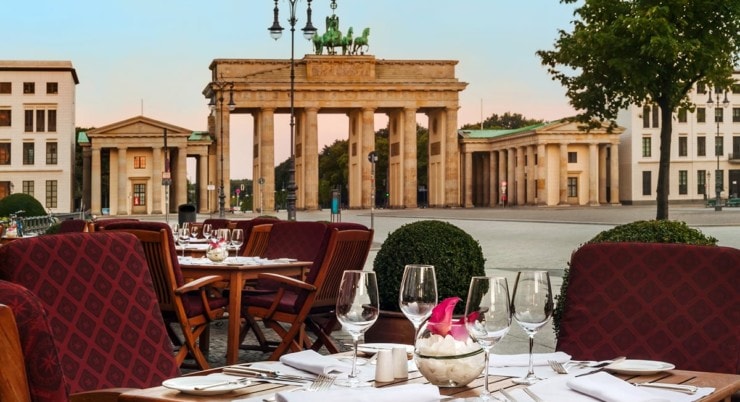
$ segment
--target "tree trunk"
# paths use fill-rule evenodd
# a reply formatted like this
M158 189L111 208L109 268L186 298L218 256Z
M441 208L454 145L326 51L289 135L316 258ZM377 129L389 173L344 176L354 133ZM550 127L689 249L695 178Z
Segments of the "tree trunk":
M660 153L658 179L656 193L656 201L657 205L656 220L668 220L669 212L670 173L671 144L672 140L672 108L668 105L668 101L661 98L658 102L661 112L660 149Z

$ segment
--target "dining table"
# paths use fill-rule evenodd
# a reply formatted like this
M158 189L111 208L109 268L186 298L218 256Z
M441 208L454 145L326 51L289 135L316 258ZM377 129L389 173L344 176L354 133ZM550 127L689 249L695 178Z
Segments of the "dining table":
M202 396L189 394L162 386L124 392L118 399L122 402L168 402L201 401L247 402L267 400L277 392L297 389L297 385L290 385L256 382L223 394ZM740 392L740 375L682 370L675 369L657 373L642 375L613 374L630 383L650 382L666 384L683 384L715 388L710 394L695 400L699 402L730 402L733 394ZM484 377L482 376L465 386L452 388L440 388L440 401L460 401L478 396L483 388ZM516 391L525 386L514 383L514 377L494 375L489 377L489 387L493 395L501 397L501 389L510 394L520 395ZM417 371L409 373L408 379L402 379L381 383L376 382L371 385L378 388L409 384L425 384L429 382ZM194 373L190 375L207 375L221 372L223 367ZM543 400L548 401L548 395L538 395ZM352 398L348 394L347 400L351 402ZM354 392L348 388L347 392ZM410 400L403 402L414 402Z
M292 277L305 278L313 262L307 261L297 261L293 259L275 259L271 260L252 257L231 257L221 262L213 262L205 258L179 257L180 268L185 279L195 279L206 276L219 275L226 279L229 292L227 345L226 354L226 363L230 365L237 363L239 351L239 335L241 327L241 317L242 291L247 281L255 280L260 273L273 273Z

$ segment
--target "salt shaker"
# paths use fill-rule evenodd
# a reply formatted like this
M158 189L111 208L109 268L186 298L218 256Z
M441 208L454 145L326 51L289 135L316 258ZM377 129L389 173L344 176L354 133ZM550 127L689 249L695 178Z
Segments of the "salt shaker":
M376 365L375 376L375 382L389 382L394 380L394 368L392 350L378 350L378 356Z
M393 375L395 379L408 379L408 362L407 351L405 347L392 347L393 371Z

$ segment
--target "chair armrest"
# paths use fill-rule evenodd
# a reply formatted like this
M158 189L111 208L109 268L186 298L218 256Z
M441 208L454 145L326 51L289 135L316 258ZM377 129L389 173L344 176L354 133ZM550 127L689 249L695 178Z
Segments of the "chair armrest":
M284 287L291 287L309 291L315 291L316 287L313 285L297 279L278 274L268 273L258 273L258 279L269 279L278 283Z
M218 275L208 275L210 276L205 276L186 283L175 290L175 294L181 295L193 291L197 291L207 286L215 283L227 281L225 277Z
M128 391L134 390L136 388L107 388L107 389L88 391L84 391L70 395L70 402L117 402L120 395Z

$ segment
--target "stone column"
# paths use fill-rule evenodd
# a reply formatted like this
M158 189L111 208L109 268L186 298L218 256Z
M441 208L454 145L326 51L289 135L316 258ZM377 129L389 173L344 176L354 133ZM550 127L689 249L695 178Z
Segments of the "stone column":
M445 206L457 206L461 205L461 196L459 192L460 175L459 168L460 153L459 146L457 139L457 130L458 124L457 111L459 107L455 106L446 108L446 117L445 142L443 145L444 153L446 157L444 166L445 176Z
M521 146L516 148L516 169L515 167L516 175L516 182L517 186L516 195L516 205L525 205L527 201L526 192L525 164L525 148Z
M507 171L508 167L507 162L507 149L502 149L497 151L499 156L498 159L498 176L497 191L499 191L499 195L497 201L499 203L503 206L503 198L504 196L508 197L508 193L509 189L508 184L508 178ZM507 187L505 191L502 187L503 181L507 181Z
M402 206L403 183L403 164L404 162L402 157L403 139L402 131L404 115L398 109L394 109L388 114L389 120L389 136L388 189L389 196L388 203L389 207L396 208Z
M515 170L516 156L516 149L514 148L506 149L507 153L507 174L506 172L507 180L507 201L508 205L516 205L517 203L515 194L516 188L516 174Z
M418 189L417 168L417 139L416 108L404 108L403 151L403 173L404 193L402 202L404 207L417 208L417 193Z
M101 201L101 195L102 191L101 184L101 178L102 174L101 165L101 149L92 145L91 154L91 160L90 179L91 181L89 189L91 214L98 216L102 214Z
M547 162L547 146L544 144L538 144L537 146L538 162L536 167L537 169L537 205L548 205L549 192L548 191L548 183L547 179L548 175Z
M275 142L274 137L274 109L268 108L261 109L261 120L259 147L259 169L255 174L259 180L259 177L264 178L264 185L257 184L257 191L262 193L257 195L257 201L262 200L262 212L274 209L274 193L275 189L274 164L274 147Z
M82 176L83 174L82 183L82 204L83 202L82 209L83 211L91 208L91 147L87 146L82 148L82 157L83 167ZM97 172L98 174L101 172Z
M592 143L589 146L589 166L587 171L589 179L589 188L588 192L589 200L588 199L589 205L594 206L598 205L598 185L599 172L598 163L599 160L598 155L598 144Z
M560 192L559 203L561 205L567 205L568 203L567 183L568 173L568 143L561 143L560 146L559 170L560 174L559 181L559 194Z
M614 205L620 205L619 182L619 167L618 148L618 144L614 143L610 147L610 163L611 161L610 170L610 203Z
M607 174L607 156L608 148L602 143L599 147L599 165L598 169L599 175L599 204L607 204L607 181L608 183Z
M526 150L527 155L526 158L527 163L526 166L526 190L526 203L529 205L534 205L536 200L536 178L535 149L534 145L527 145Z
M305 108L305 127L303 127L305 134L303 145L305 153L303 156L304 164L304 170L303 191L300 192L304 196L299 205L308 210L317 210L319 207L319 164L318 129L318 122L317 117L319 108L314 107Z
M374 113L376 109L367 107L362 109L362 118L361 151L359 156L359 163L361 167L361 175L362 179L361 188L361 202L362 208L368 209L371 207L372 177L372 169L371 164L368 159L368 154L375 149Z
M117 165L118 173L117 189L118 187L117 208L117 215L125 215L129 214L129 209L130 201L129 201L127 161L127 147L118 147L118 163Z
M152 157L153 163L152 170L153 174L151 189L152 187L152 198L151 207L152 207L151 214L163 214L162 199L162 193L163 189L162 180L164 171L162 157L162 147L154 147L152 147Z
M464 169L463 173L464 181L464 195L463 206L466 208L472 208L474 205L472 201L473 193L473 169L472 152L467 152L464 148L462 152L464 160Z
M489 193L488 206L493 207L497 205L499 198L499 168L498 164L499 158L499 151L491 151L489 155Z
M176 192L175 196L176 198L176 206L187 203L187 185L186 168L187 149L184 147L177 147L177 158L175 172L174 176L177 181ZM227 204L228 206L228 186L226 183Z
M208 171L207 167L209 158L207 153L198 155L197 168L198 181L199 195L199 213L209 213L208 196L208 192L207 188L208 184Z

